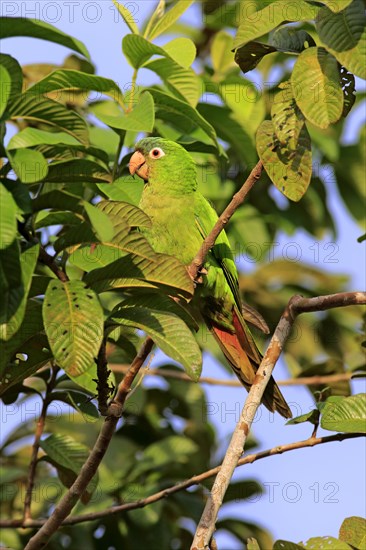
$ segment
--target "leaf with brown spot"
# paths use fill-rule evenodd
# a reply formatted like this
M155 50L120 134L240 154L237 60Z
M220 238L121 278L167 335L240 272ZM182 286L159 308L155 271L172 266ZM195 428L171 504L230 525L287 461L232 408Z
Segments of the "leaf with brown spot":
M305 193L310 183L312 171L312 164L311 141L305 124L303 125L298 137L297 146L295 150L290 149L286 146L282 146L275 132L273 122L266 120L261 125L258 130L256 138L258 153L262 161L268 175L276 187L289 199L295 201L299 201Z
M97 355L102 341L103 333L103 311L97 296L93 290L86 287L85 283L78 281L70 281L66 283L56 280L51 280L47 288L43 305L43 317L46 334L56 362L70 375L77 376L87 371L94 363L94 359Z

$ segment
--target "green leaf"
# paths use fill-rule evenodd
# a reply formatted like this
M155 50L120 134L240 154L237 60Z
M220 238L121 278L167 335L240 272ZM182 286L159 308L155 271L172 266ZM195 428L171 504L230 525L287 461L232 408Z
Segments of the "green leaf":
M303 550L303 545L299 545L295 543L284 540L278 540L274 543L273 548L273 550Z
M149 39L154 40L158 36L167 31L181 16L189 7L193 4L194 0L179 0L174 3L172 7L161 17L157 23L149 33Z
M304 30L286 26L276 30L270 35L269 44L276 48L279 51L295 53L300 53L304 50L317 45L311 35Z
M94 126L89 128L89 132L91 145L99 149L104 151L108 156L110 161L114 161L119 142L119 138L117 134L108 128L103 128Z
M225 103L234 113L231 117L238 123L249 137L251 143L260 123L264 120L267 109L264 101L263 94L258 94L258 91L252 82L246 80L241 77L230 76L224 81L220 83L219 90L220 95ZM236 144L236 140L233 136L234 147ZM252 143L251 149L254 149Z
M25 36L45 40L59 44L79 53L89 59L90 57L88 50L82 42L68 35L51 25L37 19L32 19L24 17L0 17L0 38L3 38L19 36Z
M333 537L329 536L323 537L314 537L309 539L302 547L311 550L316 548L318 550L352 550L352 547L345 543Z
M11 84L12 82L11 77L8 71L4 66L5 65L0 64L0 80L1 84L0 93L0 117L2 117L7 105L10 96L11 90Z
M89 456L89 449L85 446L78 442L68 435L53 434L45 439L40 441L40 446L46 454L49 462L56 467L59 477L64 486L69 488L73 483L80 472L82 467ZM81 497L81 501L85 504L89 501L98 484L98 474L96 474L88 485L85 491Z
M113 80L106 78L75 70L60 69L54 71L32 86L27 93L34 94L43 94L58 91L72 90L71 94L77 89L85 91L93 91L110 96L119 104L124 105L123 95L119 87Z
M31 285L29 293L30 298L42 295L42 297L45 293L48 285L50 281L53 277L51 277L44 275L40 275L34 274L32 278Z
M62 183L92 182L102 182L111 181L111 174L104 169L99 163L86 159L75 159L61 162L54 162L48 165L48 176L45 178L47 182ZM24 150L20 149L16 152L18 153Z
M53 401L57 400L66 403L80 413L87 422L94 422L99 419L99 414L97 409L95 405L91 402L89 397L84 393L77 391L72 390L64 391L62 387L62 391L53 391L50 397Z
M183 37L178 37L168 42L161 47L165 52L167 54L183 68L187 68L191 66L196 57L197 50L195 44L191 39Z
M38 151L25 148L23 149L18 149L11 153L9 151L9 159L14 171L20 180L24 183L29 184L41 181L47 177L48 171L48 163L44 156Z
M258 10L254 2L248 5L242 12L242 16L234 43L234 49L260 37L285 22L295 22L303 20L313 20L319 8L309 4L303 0L297 0L296 3L289 3L288 0L278 0L274 3L268 4L262 9Z
M64 191L55 190L39 195L33 201L33 211L36 212L50 208L60 210L69 210L75 212L82 213L82 208L81 203L80 196L75 195Z
M130 228L151 228L151 220L141 209L127 202L116 201L102 201L98 203L97 208L107 215L108 219L113 223L116 243L118 242L120 229L124 232L126 223Z
M139 30L133 17L133 16L129 10L128 7L123 4L121 4L115 0L113 0L113 3L119 12L121 16L129 28L131 32L135 34L139 34Z
M88 143L88 130L85 120L75 112L68 109L58 102L27 92L20 96L10 105L8 110L10 119L22 119L41 122L52 126L62 130L73 136L86 146Z
M320 414L318 409L313 409L312 411L296 417L286 422L286 425L293 425L306 422L309 422L315 425L318 424L319 420Z
M175 463L182 464L187 464L191 458L192 455L198 452L199 448L197 444L187 437L175 435L166 437L162 440L152 444L146 447L140 459L136 464L133 470L132 476L133 480L149 471L156 471Z
M316 19L316 29L323 44L328 51L335 56L339 63L361 78L366 79L366 66L365 62L366 48L366 17L364 8L364 4L362 0L353 0L347 7L343 1L344 8L340 13L335 13L326 7L322 8L319 12Z
M362 550L366 545L366 522L365 518L354 516L344 519L340 528L339 535L339 539L349 544L352 548L356 548L358 550Z
M199 113L207 120L210 121L218 136L228 142L236 152L238 157L245 160L247 164L252 166L256 163L257 157L252 139L246 131L243 124L239 123L237 119L236 113L231 112L228 108L201 102L198 106Z
M183 68L187 68L193 61L196 51L195 47L191 40L184 38L177 38L167 43L161 47L153 44L143 37L135 34L128 34L123 38L122 45L123 52L134 69L138 69L143 66L153 55L159 55L172 60Z
M131 520L141 531L144 529L150 529L159 522L164 508L163 501L160 500L152 504L144 508L132 510L128 512L128 516ZM141 491L139 491L139 498L144 498L142 495L148 496L159 490L156 485L144 485Z
M334 12L344 11L343 10L354 0L322 0L322 3L326 5Z
M292 150L296 150L299 137L305 121L304 117L297 105L293 96L292 91L291 83L288 81L280 84L279 86L280 90L274 98L271 110L271 115L275 133L281 144Z
M55 251L60 251L72 245L83 243L89 245L82 248L78 251L74 251L70 259L73 264L86 271L107 265L121 257L132 252L145 258L152 250L150 246L142 235L135 232L130 235L131 228L143 226L147 227L150 222L147 217L142 211L128 203L124 203L112 201L103 201L98 204L98 208L107 214L113 224L114 233L109 241L104 241L104 244L96 246L96 242L101 239L92 230L88 224L82 223L77 227L60 236L54 244Z
M82 222L75 226L70 228L64 232L54 241L53 246L56 252L59 253L64 250L70 247L77 245L88 243L90 247L94 248L95 244L99 242L99 239L88 222Z
M143 191L144 183L141 179L137 180L131 176L126 176L116 179L113 183L107 184L97 184L98 189L108 198L114 201L120 201L127 202L134 205L138 205Z
M340 150L340 156L335 166L338 189L345 204L351 214L363 227L365 219L364 212L365 190L364 181L365 145L366 132L362 132L359 138L357 145L343 146Z
M151 87L149 90L153 97L156 109L156 116L170 122L173 121L175 125L180 125L187 134L193 131L198 127L202 129L218 148L216 133L213 126L202 117L198 111L185 102L171 96L161 91Z
M170 58L160 58L148 62L144 64L144 68L151 70L157 74L171 91L180 98L186 100L191 106L195 107L201 94L201 87L199 78L193 70L181 67L180 65Z
M17 205L12 195L1 182L0 185L0 232L1 236L0 241L0 250L6 249L14 240L17 234Z
M100 207L97 207L87 202L84 202L84 207L90 222L98 238L102 242L108 242L113 239L114 233L114 229L113 224L109 217L102 211Z
M0 395L2 395L15 385L20 384L28 377L32 376L39 369L45 366L53 358L47 347L47 341L44 335L38 334L32 338L28 338L26 342L21 345L21 349L13 358L10 363L7 343L1 345L2 348L5 348L6 358L4 362L5 368L0 383ZM19 342L18 335L21 328L14 337ZM13 338L8 342L13 343Z
M263 492L262 486L254 479L247 479L245 480L237 481L233 481L229 486L225 494L223 499L223 503L226 503L234 501L238 502L244 500L249 499L255 495L260 496Z
M278 50L275 47L255 41L251 41L239 47L235 51L235 55L234 60L239 66L243 73L247 72L254 69L262 59L265 56Z
M2 116L7 104L11 101L13 97L21 93L22 91L23 77L22 70L17 60L9 55L0 53L0 66L2 71L5 71L1 79L1 95L0 93L2 109L0 111L0 118Z
M131 65L134 69L138 69L154 55L161 55L165 57L167 54L165 50L161 47L153 44L143 37L135 34L127 34L122 41L122 49L124 54Z
M146 296L142 295L127 300L121 305L117 306L110 316L112 321L125 326L131 326L143 330L152 337L157 346L170 357L183 365L188 375L196 382L199 378L201 373L202 363L202 359L200 350L196 340L186 325L179 317L172 313L160 308L159 296L152 295Z
M259 544L258 543L256 539L252 538L248 538L247 541L247 550L260 550Z
M254 537L258 541L259 547L263 550L272 548L272 537L267 531L255 524L244 521L241 519L233 519L227 518L217 522L217 530L223 530L227 531L236 537L240 542L245 541L250 537Z
M154 125L154 102L152 96L149 92L145 91L139 96L138 102L132 111L131 111L126 114L121 111L117 116L104 114L102 105L94 105L92 109L94 115L107 125L114 129L135 131L136 132L152 132Z
M14 135L10 140L8 144L8 150L12 150L22 148L39 146L40 145L55 145L80 146L80 141L65 132L50 132L31 127L27 127Z
M26 186L18 180L3 179L2 183L6 188L12 195L15 202L16 202L17 208L16 218L20 221L24 221L23 214L32 214L32 207L31 198L28 190Z
M3 340L9 340L20 328L24 318L29 290L31 285L32 277L37 262L39 250L39 244L26 249L19 257L18 245L15 241L12 245L0 253L0 280L2 300L0 323L0 338Z
M174 257L155 253L146 240L139 234L134 232L125 237L117 244L111 246L103 245L97 245L93 252L100 262L104 259L105 252L109 249L110 255L106 254L108 262L107 266L93 271L85 276L84 280L98 292L103 292L118 288L126 289L137 288L164 289L172 295L183 295L187 297L191 296L193 292L192 283L187 274L186 268ZM120 258L110 263L112 254L112 258Z
M22 381L36 370L38 360L49 360L50 354L42 349L47 340L40 335L43 328L41 304L34 300L28 300L22 324L17 332L8 341L1 341L0 366L0 372L2 379L0 385L0 395L11 386ZM18 354L27 354L23 356ZM14 355L18 352L17 356Z
M37 129L37 128L28 127L15 134L10 140L8 146L8 151L29 147L37 147L37 150L43 154L46 158L57 159L58 161L71 160L79 156L79 151L87 155L93 156L101 160L107 168L110 161L108 155L103 149L94 147L88 147L81 145L79 141L65 132L52 132ZM113 132L107 130L108 133L118 138ZM114 158L117 145L113 149L113 158ZM104 130L99 127L98 130Z
M100 268L108 266L118 259L125 255L116 247L109 245L94 243L94 245L83 245L72 251L69 258L71 264L84 271L87 273ZM96 282L94 286L100 292L104 290L112 290L107 283ZM78 244L83 243L83 239L75 239L70 241L73 244ZM60 247L61 249L66 247L68 241L61 243ZM93 287L93 283L91 281L89 285ZM106 273L106 279L109 274ZM94 238L92 234L90 238ZM74 242L78 240L81 242ZM59 246L57 243L57 249Z
M200 328L197 322L193 315L193 312L189 309L189 305L185 305L184 301L178 302L166 295L159 293L158 295L154 292L149 292L144 290L143 292L139 293L132 292L132 297L125 299L115 306L115 310L119 307L132 307L136 304L141 307L154 308L174 315L180 318L192 329L196 331Z
M213 39L211 46L211 55L212 65L215 73L224 76L231 68L235 67L232 52L231 52L233 41L233 37L225 31L221 30L216 33Z
M356 395L340 399L334 402L327 400L322 412L321 421L321 427L328 430L350 433L366 433L366 394L358 394Z
M76 376L81 374L88 370L93 363L99 351L103 336L103 311L96 294L81 281L72 281L64 283L58 280L49 283L45 296L43 306L43 316L46 334L56 361L67 373Z
M268 175L276 187L289 199L295 201L299 201L306 191L311 180L312 166L311 141L305 125L303 126L299 136L297 147L295 151L283 148L274 132L274 127L272 121L264 121L259 128L257 134L257 150Z
M323 48L312 48L306 50L299 56L292 72L291 80L294 96L297 104L307 119L315 125L321 128L326 128L331 124L339 120L342 115L343 109L343 94L340 79L340 74L337 60Z

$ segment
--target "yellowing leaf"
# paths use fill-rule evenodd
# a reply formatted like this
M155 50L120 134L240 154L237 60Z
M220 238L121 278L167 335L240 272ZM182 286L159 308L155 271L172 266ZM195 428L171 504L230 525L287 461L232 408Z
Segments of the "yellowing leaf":
M81 281L72 281L64 283L58 280L50 282L47 288L43 305L43 316L46 334L56 361L65 371L75 376L83 373L91 367L99 351L103 336L103 311L96 294Z
M317 48L311 47L300 54L294 67L291 78L291 82L295 99L297 104L306 118L315 125L321 128L326 128L331 124L339 120L342 115L343 109L343 93L340 81L340 74L337 61L335 57L327 52L324 48Z
M311 141L305 125L303 127L300 133L296 150L291 150L282 147L274 131L274 127L272 121L264 121L259 128L256 136L258 153L264 165L266 172L276 187L287 197L291 200L298 201L305 193L310 182L312 171Z

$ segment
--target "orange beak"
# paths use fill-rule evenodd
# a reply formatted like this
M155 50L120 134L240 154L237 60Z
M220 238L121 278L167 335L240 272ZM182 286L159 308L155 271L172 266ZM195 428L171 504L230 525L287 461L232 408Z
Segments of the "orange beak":
M146 163L146 160L144 156L140 151L136 151L132 156L130 160L129 167L130 175L134 175L135 173L145 181L149 180L148 179L148 167Z

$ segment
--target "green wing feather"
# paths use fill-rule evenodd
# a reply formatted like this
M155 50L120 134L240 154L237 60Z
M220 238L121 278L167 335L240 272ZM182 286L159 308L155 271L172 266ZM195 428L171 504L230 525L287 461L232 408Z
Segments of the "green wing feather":
M224 272L226 280L234 297L237 307L241 312L242 304L239 289L239 285L237 269L233 257L233 255L228 238L224 230L219 235L211 252L214 257ZM205 239L218 219L217 213L213 207L201 194L197 192L195 207L195 218L197 226L203 239Z
M244 334L241 340L241 345L247 354L254 362L257 368L261 360L261 355L253 338L251 333L244 320L242 313L243 306L240 294L237 268L234 261L232 252L228 238L224 230L222 231L216 240L215 244L210 252L223 272L225 277L225 282L230 289L235 301L232 305L238 318ZM196 223L204 240L218 219L217 214L212 205L201 195L198 194L195 207L195 215Z

